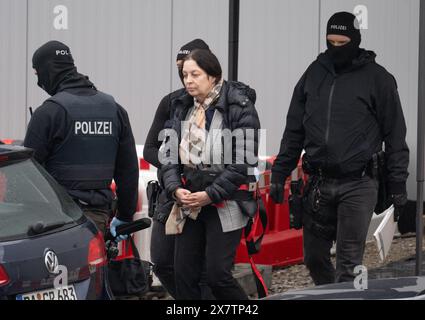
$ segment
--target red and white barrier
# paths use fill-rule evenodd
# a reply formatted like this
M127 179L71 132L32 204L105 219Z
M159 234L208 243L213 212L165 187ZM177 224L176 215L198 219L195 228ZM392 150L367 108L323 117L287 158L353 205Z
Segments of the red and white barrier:
M146 189L148 182L152 180L157 180L157 170L143 159L143 145L137 145L136 149L139 161L139 175L138 198L138 202L136 212L133 217L133 220L137 220L143 218L148 218L148 203ZM147 228L133 234L133 238L142 260L151 261L150 256L150 250L151 228ZM127 246L127 241L121 241L119 244L120 253L117 259L124 259L132 255L131 246ZM115 184L113 181L112 185L112 189L115 190ZM126 246L131 249L126 250Z
M271 177L271 167L276 157L260 157L260 161L266 161L267 165L259 166L267 169L259 173L259 184L260 194L264 203L267 213L268 223L262 243L260 252L253 256L255 263L276 266L284 266L303 262L302 230L290 229L289 220L289 210L288 201L291 179L296 180L300 178L305 179L300 163L294 171L293 175L287 179L284 189L284 203L280 204L276 204L269 196ZM242 238L236 254L235 263L250 263L244 238ZM254 237L261 235L261 224L256 217L253 225Z

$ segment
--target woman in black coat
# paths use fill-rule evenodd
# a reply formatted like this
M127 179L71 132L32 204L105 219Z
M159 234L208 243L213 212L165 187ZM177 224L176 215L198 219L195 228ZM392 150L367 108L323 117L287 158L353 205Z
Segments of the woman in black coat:
M244 228L250 217L241 209L240 203L244 201L254 201L252 192L247 191L255 182L253 170L257 163L259 119L254 105L255 99L255 91L242 83L222 81L221 67L215 55L205 50L194 50L186 58L183 65L184 82L187 93L173 100L172 104L175 111L173 128L178 137L178 146L172 145L168 148L179 151L169 153L168 163L162 166L164 183L167 193L177 201L170 218L184 223L183 228L169 231L177 233L175 253L175 267L177 291L177 299L200 299L199 279L205 262L207 283L215 297L220 300L233 299L249 299L233 277L231 271L234 257Z
M172 207L173 201L169 199L164 192L160 192L153 217L153 221L150 248L151 260L153 264L153 270L163 286L173 298L176 298L176 289L174 273L174 236L165 234L165 223ZM159 184L163 187L161 164L158 157L160 148L162 143L160 139L160 132L164 129L170 128L174 111L171 106L172 101L184 93L186 89L182 88L175 91L163 97L158 107L153 121L144 145L143 156L145 160L158 169L157 173ZM179 75L183 84L182 69L183 60L193 49L204 49L209 50L208 46L202 39L194 39L181 47L176 58L176 63ZM203 295L207 297L210 291L206 286L202 285L203 291Z

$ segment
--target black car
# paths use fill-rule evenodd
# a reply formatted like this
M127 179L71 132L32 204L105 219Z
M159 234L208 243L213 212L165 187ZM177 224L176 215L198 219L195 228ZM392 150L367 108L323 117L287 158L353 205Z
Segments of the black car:
M369 280L363 288L355 288L354 282L346 282L323 285L315 287L296 290L291 290L284 293L274 294L264 299L267 300L425 300L425 276L411 277L387 278Z
M1 144L0 149L0 300L63 300L108 299L112 297L107 282L107 261L103 236L97 230L94 224L85 217L80 209L61 186L32 158L32 150L18 146L12 146Z

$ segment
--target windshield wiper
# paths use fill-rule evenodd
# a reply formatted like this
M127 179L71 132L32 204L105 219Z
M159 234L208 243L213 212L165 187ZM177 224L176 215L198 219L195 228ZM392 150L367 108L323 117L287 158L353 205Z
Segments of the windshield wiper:
M39 221L34 224L29 226L27 233L27 235L31 236L40 234L59 228L65 225L66 223L62 221L60 222L50 224L46 224L42 221Z

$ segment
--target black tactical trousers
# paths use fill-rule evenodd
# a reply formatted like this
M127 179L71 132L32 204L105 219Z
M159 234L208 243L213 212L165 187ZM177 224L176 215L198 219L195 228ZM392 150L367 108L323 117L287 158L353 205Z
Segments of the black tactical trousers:
M153 271L160 281L163 286L173 298L176 298L176 289L174 271L174 257L175 235L165 235L165 225L157 220L153 219L150 248L151 260L153 264Z
M111 213L111 211L107 209L101 209L90 207L83 207L82 209L85 216L92 220L95 224L99 231L104 235L106 234L108 223Z
M308 191L303 200L304 213L304 227L303 231L304 251L304 262L308 269L313 280L316 285L337 282L353 281L355 277L354 268L362 263L365 247L365 243L370 222L377 199L378 181L366 175L360 178L346 179L335 179L323 178L318 184L316 178L310 178ZM336 271L330 259L330 249L336 239Z

